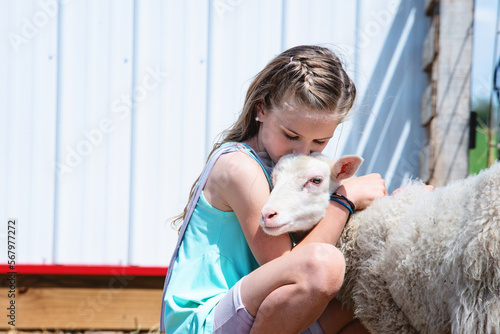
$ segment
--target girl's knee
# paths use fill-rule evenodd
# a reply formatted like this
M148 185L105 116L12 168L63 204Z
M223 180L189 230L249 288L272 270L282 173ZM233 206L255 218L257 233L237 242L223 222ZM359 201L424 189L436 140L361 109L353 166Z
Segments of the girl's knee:
M319 244L310 244L303 247L303 254L297 266L299 271L309 287L321 294L325 295L329 298L333 298L340 289L342 284L345 272L345 260L343 254L335 247L331 245L318 243Z

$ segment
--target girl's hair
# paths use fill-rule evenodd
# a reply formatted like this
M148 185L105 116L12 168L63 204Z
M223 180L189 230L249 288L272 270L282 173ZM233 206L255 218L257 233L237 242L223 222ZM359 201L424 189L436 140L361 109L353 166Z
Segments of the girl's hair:
M281 107L286 97L291 96L298 106L335 116L340 123L345 117L353 105L356 94L355 85L346 73L338 57L330 50L324 47L304 45L291 48L283 52L271 61L255 78L248 89L242 112L232 127L222 133L219 141L215 143L209 156L225 142L240 142L250 139L258 133L259 123L254 120L257 114L257 107L260 103L265 110ZM176 229L185 217L189 205L189 200L183 212L183 213L173 219L172 224ZM191 188L189 199L190 201L193 195L195 186L200 177Z

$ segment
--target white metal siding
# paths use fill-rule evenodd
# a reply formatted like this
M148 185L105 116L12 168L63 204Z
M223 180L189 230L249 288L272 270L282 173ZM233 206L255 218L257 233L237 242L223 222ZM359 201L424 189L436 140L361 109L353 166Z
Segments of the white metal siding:
M18 219L18 261L22 263L167 265L177 236L166 220L182 210L193 182L201 170L216 135L231 125L240 111L250 79L282 50L298 44L323 44L340 53L358 88L358 98L352 120L342 125L325 152L332 156L356 153L366 158L361 172L379 172L385 177L391 190L399 186L410 176L417 176L419 152L423 138L419 123L420 97L425 84L425 76L421 71L422 42L428 23L423 13L423 1L359 0L355 1L327 0L222 0L202 1L64 0L16 1L0 0L0 139L0 215L5 222L12 217ZM5 245L6 228L0 234ZM2 252L2 262L6 262L6 252Z

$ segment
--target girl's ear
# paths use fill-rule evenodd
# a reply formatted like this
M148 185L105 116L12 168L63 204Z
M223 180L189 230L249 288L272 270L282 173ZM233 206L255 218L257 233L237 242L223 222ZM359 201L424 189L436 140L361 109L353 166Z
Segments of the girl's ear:
M364 160L361 157L353 155L346 155L348 156L343 156L336 161L331 165L331 179L340 182L351 177L355 175L355 174Z
M256 116L260 118L262 120L265 114L265 107L264 98L262 98L257 102L256 107Z

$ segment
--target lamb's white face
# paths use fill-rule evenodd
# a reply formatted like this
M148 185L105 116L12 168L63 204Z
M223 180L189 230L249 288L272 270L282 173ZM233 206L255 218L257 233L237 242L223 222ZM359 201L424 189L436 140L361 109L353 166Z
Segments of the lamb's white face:
M273 182L274 188L267 202L262 211L261 225L266 233L273 235L279 235L291 231L310 229L316 223L320 220L326 210L329 200L329 194L328 194L330 174L330 168L327 162L315 159L308 159L308 156L302 155L298 156L288 155L280 159L273 172Z
M281 158L273 171L273 190L262 211L262 217L260 224L266 233L272 235L279 235L287 232L298 231L305 231L310 229L319 222L326 212L329 202L330 193L337 189L343 179L353 176L363 159L357 157L344 157L333 163L320 153L314 153L310 155L287 155Z

